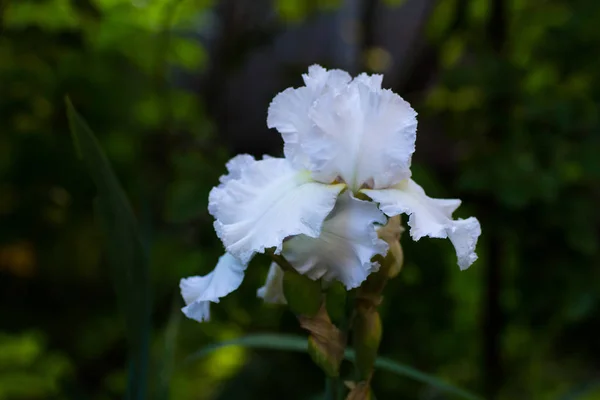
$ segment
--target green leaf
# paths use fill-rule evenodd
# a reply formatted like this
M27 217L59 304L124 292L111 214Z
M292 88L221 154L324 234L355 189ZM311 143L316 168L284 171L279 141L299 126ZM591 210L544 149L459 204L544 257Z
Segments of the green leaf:
M185 362L190 362L200 358L204 357L221 348L229 346L239 346L251 348L292 351L297 352L308 352L308 343L306 338L290 335L264 334L253 334L244 336L234 339L208 345L188 357Z
M228 346L240 346L249 348L275 350L281 350L299 352L307 352L308 348L307 339L299 336L291 335L263 334L252 334L231 340L209 345L189 356L186 360L187 363L203 357L221 348ZM481 400L484 398L449 384L433 376L420 371L411 367L383 357L378 357L375 363L375 367L381 370L407 377L436 388L441 391L469 400ZM354 363L355 358L355 354L353 350L347 349L345 353L345 359Z
M127 399L146 399L147 395L150 318L150 298L148 274L148 260L147 253L141 241L135 217L126 196L115 175L110 164L91 130L67 98L66 103L70 129L76 149L85 164L97 190L97 197L95 201L96 214L105 234L108 263L112 270L113 280L119 304L125 320L126 333L129 344L129 369Z

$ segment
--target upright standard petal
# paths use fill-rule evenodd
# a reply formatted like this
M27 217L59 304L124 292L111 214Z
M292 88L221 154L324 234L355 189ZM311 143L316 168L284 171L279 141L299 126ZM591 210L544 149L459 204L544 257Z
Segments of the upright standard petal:
M415 241L424 236L435 238L449 238L454 246L458 257L458 264L461 270L467 269L477 258L475 251L478 238L482 232L477 218L471 217L466 219L452 220L452 213L457 209L461 202L457 199L434 199L427 196L422 188L412 180L406 180L389 189L377 190L363 190L363 192L379 204L380 209L390 217L404 213L411 215L408 221L411 236Z
M271 103L268 110L267 124L269 128L276 128L282 136L284 143L284 153L286 158L294 165L298 168L306 168L310 161L301 149L300 137L308 134L312 128L312 123L308 116L308 111L317 96L313 91L306 87L295 88L289 88L278 94Z
M349 74L340 70L327 70L318 65L312 65L303 77L306 86L295 88L289 88L278 94L271 103L268 110L267 124L269 128L276 128L282 136L284 141L284 155L298 168L315 169L303 148L302 137L310 136L313 124L308 115L308 111L318 97L328 91L339 92L350 82L351 78Z
M312 66L304 77L306 86L296 89L288 89L276 96L270 106L267 120L269 128L275 128L283 135L285 155L295 166L312 170L319 181L329 183L340 177L355 191L364 185L376 188L387 187L410 177L410 163L416 136L416 112L399 96L388 90L381 89L382 75L359 74L352 82L347 72L336 70L329 71L319 66Z
M375 74L369 75L365 73L360 73L354 80L355 82L359 82L366 85L372 90L377 90L381 89L383 79L383 75L379 74Z
M267 278L264 286L263 286L257 290L257 296L263 299L266 303L279 304L287 304L283 290L283 280L284 272L276 263L272 263L268 272Z
M239 258L243 263L247 263L255 253L274 247L277 253L281 252L282 241L289 236L302 234L312 237L318 237L324 220L334 206L337 197L344 185L325 185L312 180L310 172L295 170L287 159L270 158L246 163L236 179L225 179L221 185L212 189L209 196L209 211L216 219L214 224L217 234L224 244L228 252Z
M372 202L358 200L347 192L339 198L334 209L323 225L321 235L317 238L313 238L302 235L294 237L285 243L283 255L297 271L314 279L322 278L326 281L339 280L349 289L357 287L365 280L370 273L378 270L379 264L370 261L377 254L385 256L389 247L386 242L378 238L375 224L385 224L386 218Z
M317 95L321 94L324 90L331 90L336 91L341 89L352 80L351 76L345 71L337 69L328 70L319 65L315 64L308 68L308 73L302 75L304 81L307 88Z
M225 184L227 182L231 180L239 179L242 173L245 169L256 161L253 156L246 154L241 154L234 157L226 163L226 167L228 171L228 174L224 175L219 178L221 184Z
M180 281L180 285L181 293L186 305L182 310L187 317L196 320L200 322L208 320L210 316L210 302L219 302L220 297L223 297L237 289L243 281L246 265L230 254L226 252L219 260L214 270L205 276L196 276L185 278Z
M314 126L311 134L301 138L303 148L314 166L315 178L322 181L327 181L339 176L355 191L364 186L377 189L390 186L410 177L410 165L415 146L417 121L415 112L406 101L392 91L378 88L380 82L378 78L361 75L340 92L327 92L318 98L308 112Z

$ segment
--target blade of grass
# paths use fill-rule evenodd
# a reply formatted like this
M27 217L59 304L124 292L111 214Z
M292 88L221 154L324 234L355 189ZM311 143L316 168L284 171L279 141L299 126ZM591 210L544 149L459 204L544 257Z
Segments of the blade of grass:
M143 400L147 399L150 316L150 296L148 276L148 258L141 241L135 217L125 194L92 131L67 98L66 105L70 128L76 150L79 156L84 162L97 190L95 205L96 216L103 229L107 250L107 259L112 271L112 275L119 306L124 316L126 334L129 346L129 367L127 391L127 399Z
M308 352L307 339L305 338L293 335L261 334L251 334L227 341L211 344L192 354L186 360L186 364L203 357L223 347L230 346L238 346L257 349L278 350L301 352ZM420 382L434 387L440 390L469 400L482 400L482 397L479 396L449 384L433 376L420 371L416 369L384 357L379 357L375 363L376 368L413 379ZM345 353L345 359L349 361L354 361L355 355L354 350L348 349Z

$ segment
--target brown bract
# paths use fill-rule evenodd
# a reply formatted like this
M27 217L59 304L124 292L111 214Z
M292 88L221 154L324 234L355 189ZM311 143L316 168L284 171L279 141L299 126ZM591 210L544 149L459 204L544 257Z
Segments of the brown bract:
M363 381L358 383L352 382L346 382L346 386L351 390L346 398L346 400L370 400L372 399L371 395L370 386L368 382Z
M339 376L339 367L344 356L344 352L346 345L346 337L331 321L324 306L322 306L318 313L314 317L298 316L301 327L310 332L309 343L309 353L314 362L320 366L329 376Z

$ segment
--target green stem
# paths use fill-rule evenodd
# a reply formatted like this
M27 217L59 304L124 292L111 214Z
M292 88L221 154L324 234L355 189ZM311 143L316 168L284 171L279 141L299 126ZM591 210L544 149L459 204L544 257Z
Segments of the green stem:
M293 267L283 256L275 254L272 249L267 249L266 254L284 271L288 271L297 272Z
M340 394L338 378L336 377L327 377L326 379L326 383L325 400L339 400L340 398Z

